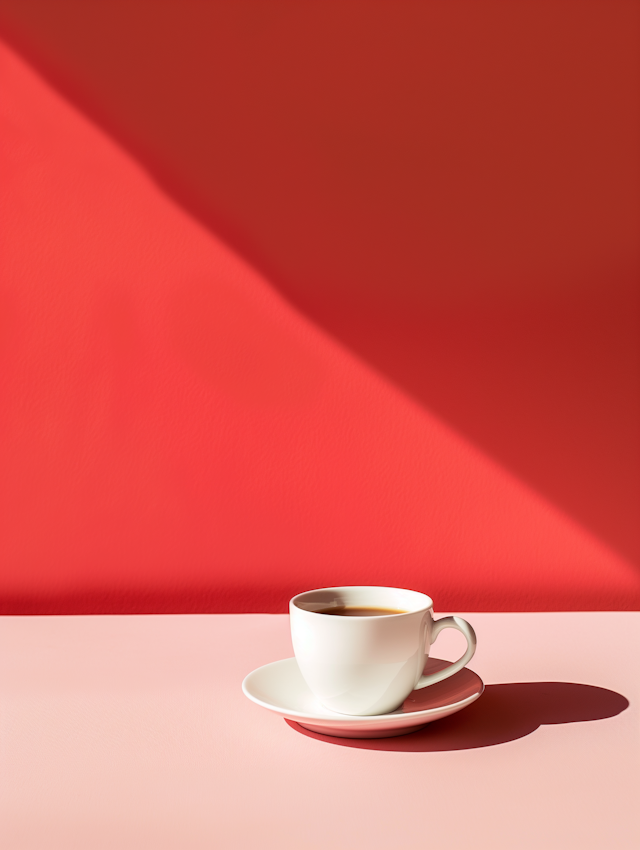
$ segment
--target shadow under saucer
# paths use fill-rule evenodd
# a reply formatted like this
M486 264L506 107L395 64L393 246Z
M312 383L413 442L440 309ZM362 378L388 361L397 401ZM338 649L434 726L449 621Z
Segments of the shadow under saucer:
M614 717L626 709L630 703L623 695L611 690L589 685L563 682L529 682L486 685L482 696L462 711L431 723L412 733L392 738L340 738L312 731L291 720L285 720L291 728L306 736L335 745L376 750L411 752L431 752L460 750L491 746L516 740L535 732L541 725L591 721ZM413 692L412 697L421 692Z

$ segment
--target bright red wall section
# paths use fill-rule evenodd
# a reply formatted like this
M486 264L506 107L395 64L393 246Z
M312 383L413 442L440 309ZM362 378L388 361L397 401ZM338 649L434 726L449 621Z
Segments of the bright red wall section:
M0 6L2 159L0 317L0 610L5 613L176 611L284 611L289 595L308 587L342 583L396 584L428 591L442 610L497 610L637 608L640 602L640 460L638 84L638 3L176 3L2 2Z

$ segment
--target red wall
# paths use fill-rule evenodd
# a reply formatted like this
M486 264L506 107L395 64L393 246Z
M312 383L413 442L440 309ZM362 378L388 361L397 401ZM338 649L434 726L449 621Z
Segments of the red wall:
M80 0L0 0L2 157L0 317L0 609L3 613L142 611L281 611L292 592L334 583L386 583L426 590L440 609L495 610L638 608L640 601L640 263L639 2L364 2L116 0L96 5Z

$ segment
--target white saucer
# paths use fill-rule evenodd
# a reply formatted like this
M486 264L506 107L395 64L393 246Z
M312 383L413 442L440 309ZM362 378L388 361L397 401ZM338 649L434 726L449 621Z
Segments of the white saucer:
M343 715L325 708L319 704L308 688L300 672L295 658L289 658L268 664L250 673L242 683L243 692L252 701L314 732L338 737L365 738L389 737L413 732L431 722L461 710L479 698L485 688L480 676L465 667L448 679L411 693L402 706L392 713L367 717ZM451 662L430 658L425 668L426 674L449 666Z

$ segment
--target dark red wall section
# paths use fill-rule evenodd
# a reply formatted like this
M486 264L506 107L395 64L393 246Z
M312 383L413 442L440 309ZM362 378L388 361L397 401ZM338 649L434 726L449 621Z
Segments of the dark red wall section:
M637 609L640 604L640 2L578 0L406 2L115 0L0 0L2 193L0 204L0 610L5 613L169 611L284 611L288 596L307 587L341 583L393 583L430 592L440 610Z

